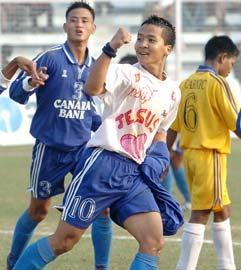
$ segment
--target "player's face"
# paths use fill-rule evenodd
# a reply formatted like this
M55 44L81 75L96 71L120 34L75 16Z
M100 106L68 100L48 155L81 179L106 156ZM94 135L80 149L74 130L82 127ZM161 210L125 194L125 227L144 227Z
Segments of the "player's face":
M83 42L88 41L90 35L94 33L95 29L95 26L92 15L91 15L90 11L84 8L78 8L71 10L64 25L64 29L67 34L67 37L68 41L73 42Z
M221 76L226 77L228 76L231 71L233 66L236 62L237 58L236 56L231 56L231 57L226 54L225 53L222 57L220 66L218 72Z
M163 65L163 61L165 60L166 56L170 54L172 50L172 46L170 45L165 45L163 40L162 33L163 29L160 27L155 25L149 24L145 24L138 30L137 40L135 44L135 48L137 57L139 62L142 66L148 70L148 67L156 65Z

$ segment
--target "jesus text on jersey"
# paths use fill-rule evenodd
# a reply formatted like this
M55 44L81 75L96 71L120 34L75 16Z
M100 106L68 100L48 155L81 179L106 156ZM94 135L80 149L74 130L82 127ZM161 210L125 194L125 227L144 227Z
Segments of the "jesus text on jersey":
M121 129L123 128L125 122L127 124L125 125L130 125L134 123L138 123L143 125L148 129L150 133L153 132L153 131L160 121L160 118L147 109L142 108L136 111L130 110L128 111L123 114L118 115L115 119L115 120L118 124L118 128Z

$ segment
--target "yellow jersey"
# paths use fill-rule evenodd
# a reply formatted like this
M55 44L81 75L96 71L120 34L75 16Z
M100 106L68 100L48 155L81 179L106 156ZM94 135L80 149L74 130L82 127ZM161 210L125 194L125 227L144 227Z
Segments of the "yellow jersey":
M230 130L233 131L236 129L236 125L237 115L240 108L233 95L226 80L215 72L215 70L207 66L199 66L198 70L188 78L182 82L180 86L181 92L181 99L177 116L171 127L174 130L180 133L180 146L184 149L213 149L221 153L230 153Z

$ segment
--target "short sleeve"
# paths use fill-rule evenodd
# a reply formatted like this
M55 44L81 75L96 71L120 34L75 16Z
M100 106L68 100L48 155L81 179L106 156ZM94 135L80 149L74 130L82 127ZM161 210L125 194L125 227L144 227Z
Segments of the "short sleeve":
M109 67L106 77L105 84L106 92L105 94L100 96L100 97L104 102L107 105L111 105L112 101L115 100L122 100L124 96L125 97L127 92L130 88L130 87L132 83L131 77L132 78L133 67L131 65L127 64L111 64Z
M174 121L176 119L179 105L181 97L179 87L176 91L176 100L173 104L167 116L164 120L160 125L159 130L162 130L167 131Z

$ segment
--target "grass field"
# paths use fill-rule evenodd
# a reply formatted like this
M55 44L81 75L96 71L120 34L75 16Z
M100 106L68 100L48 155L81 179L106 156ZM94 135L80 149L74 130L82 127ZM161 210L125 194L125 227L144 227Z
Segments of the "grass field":
M1 183L0 194L0 270L5 269L5 260L10 247L12 232L17 218L28 205L29 199L29 194L25 191L29 181L29 167L31 159L31 146L24 147L0 147L0 179ZM237 270L241 270L241 214L240 210L241 202L240 190L241 182L240 164L241 160L241 142L233 141L232 154L229 158L228 163L228 184L232 202L232 228L234 248ZM46 268L48 270L93 270L93 260L91 240L88 232L79 244L69 253L64 255ZM137 249L137 245L127 232L114 225L114 237L112 246L111 265L110 270L126 270L128 267ZM181 229L178 234L173 237L166 238L165 245L160 257L160 269L165 270L174 270L178 257L180 249L180 245ZM210 226L208 226L205 235L205 242L202 249L197 270L215 270L215 257L213 245L211 241ZM55 209L51 209L48 219L39 225L33 240L54 231L59 218L59 214ZM54 199L54 205L61 201L60 197ZM180 196L175 189L175 195Z

